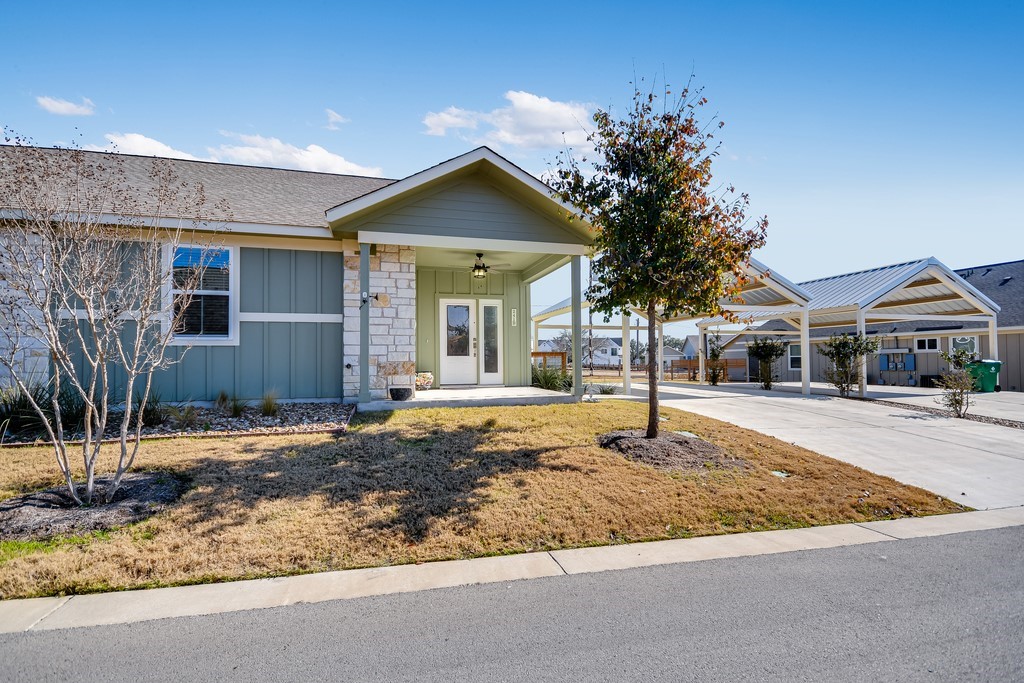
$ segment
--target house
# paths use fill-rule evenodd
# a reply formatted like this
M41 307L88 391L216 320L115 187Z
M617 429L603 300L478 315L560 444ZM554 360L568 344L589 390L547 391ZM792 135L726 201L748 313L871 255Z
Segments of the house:
M413 387L416 371L431 371L440 386L528 386L530 382L530 283L571 262L575 321L580 321L581 259L594 242L589 224L569 219L570 209L555 199L545 184L484 146L400 180L394 180L173 159L163 160L183 182L202 183L212 205L223 200L231 212L212 217L224 224L216 254L217 286L202 297L205 308L192 314L172 353L189 349L180 363L156 374L154 388L164 401L213 400L221 391L251 400L273 390L283 401L368 401L386 397L389 387ZM129 181L143 192L151 188L152 158L120 155ZM184 263L195 256L186 245L168 257ZM0 158L20 153L18 147L4 147Z
M952 273L981 298L978 303L990 302L998 307L996 322L998 345L994 353L989 341L988 323L984 320L956 319L948 314L957 298L949 292L929 292L927 306L932 308L929 314L902 320L897 316L885 322L865 325L866 334L880 338L882 348L866 362L867 382L871 384L930 386L947 367L939 353L964 348L985 359L997 355L1003 364L999 380L1002 390L1024 391L1024 260L1013 261L958 269ZM859 281L901 269L908 264L896 264L875 269L804 282L799 285L823 300L840 290L860 287ZM787 354L776 366L776 375L784 381L799 381L802 360L798 344L789 344ZM857 332L854 325L830 325L824 322L815 327L810 338L812 348L836 334ZM814 350L809 359L813 381L824 382L828 361ZM772 320L760 326L757 332L791 333L795 327L781 320ZM920 292L938 284L926 281L913 289Z

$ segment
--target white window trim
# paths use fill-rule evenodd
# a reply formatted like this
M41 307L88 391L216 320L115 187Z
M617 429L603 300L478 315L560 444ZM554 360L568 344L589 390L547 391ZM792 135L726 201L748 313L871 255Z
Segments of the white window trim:
M941 339L938 337L918 337L914 339L913 353L931 353L938 354L942 349ZM922 349L918 348L918 341L925 341L932 339L936 340L936 349ZM880 349L880 352L884 352L884 349Z
M787 362L788 370L795 372L801 371L802 367L793 367L792 362L794 357L792 354L792 349L795 348L799 350L801 349L800 345L796 344L790 344L787 348ZM801 365L803 361L802 352L801 350L801 355L796 357L801 358Z
M228 292L229 328L227 337L218 337L202 335L189 336L181 335L174 335L169 342L168 346L239 346L240 296L240 261L239 246L215 246L185 243L180 243L176 245L164 244L164 257L165 271L169 276L164 283L163 292L165 310L169 313L164 319L163 326L164 334L168 331L173 308L172 292L173 288L173 274L171 266L175 248L204 248L229 250L229 287ZM201 289L195 293L202 293Z

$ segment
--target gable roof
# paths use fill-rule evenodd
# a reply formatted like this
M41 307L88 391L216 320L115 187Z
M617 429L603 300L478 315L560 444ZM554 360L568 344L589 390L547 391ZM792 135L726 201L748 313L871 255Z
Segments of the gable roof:
M390 184L336 205L326 211L326 219L337 230L346 224L356 222L387 207L430 192L452 181L472 175L483 176L565 232L564 237L570 237L581 245L592 245L594 232L588 223L579 218L577 210L556 198L551 187L487 147L483 146Z
M800 286L811 295L809 307L811 311L851 307L866 307L926 270L932 269L944 272L949 277L959 279L954 272L932 256L924 259L889 265L866 270L826 277L801 283ZM980 298L983 302L998 311L1000 307L982 293L968 284L969 291Z
M156 188L151 172L155 162L167 165L174 173L178 181L203 185L207 198L207 209L212 220L268 226L326 228L325 208L363 195L394 183L391 179L264 167L101 152L81 151L94 162L116 157L122 165L126 181L139 190L142 196ZM13 155L26 148L9 145L0 145L0 165ZM45 148L28 148L50 154L70 154L68 150ZM219 202L226 204L228 212L218 212L214 209ZM13 210L22 207L1 207Z
M949 270L935 259L931 258L821 279L801 284L811 292L821 292L825 296L834 296L843 288L858 283L862 293L882 283L905 281L916 274L924 273L938 265L956 277L962 286L998 311L997 320L1000 327L1024 326L1024 260L959 269L954 271ZM870 334L905 335L948 332L960 330L984 328L988 323L965 320L943 320L940 314L933 319L916 321L868 322L865 330ZM815 330L813 336L820 338L845 332L854 333L856 327L847 323L833 327L822 327ZM792 330L796 328L781 320L771 320L758 328L764 331ZM926 286L918 289L927 294L933 288ZM817 300L811 300L812 311L816 308ZM928 305L938 308L944 304L935 303ZM868 297L877 298L878 289ZM894 306L898 300L888 304Z

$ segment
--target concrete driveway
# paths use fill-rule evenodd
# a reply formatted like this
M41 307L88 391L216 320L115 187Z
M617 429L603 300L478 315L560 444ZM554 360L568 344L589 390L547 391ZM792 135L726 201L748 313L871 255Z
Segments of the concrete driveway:
M1024 392L1005 392L975 393L971 395L971 405L969 412L973 414L1019 421L1024 421ZM931 408L942 408L937 400L942 394L942 390L914 387L869 385L867 394L868 398L904 403L910 406L921 406ZM812 393L833 396L837 395L837 391L825 383L812 383ZM799 393L800 383L786 382L777 385L780 390ZM744 388L756 390L756 385L742 384Z
M786 391L766 392L750 388L693 386L665 384L660 393L662 405L700 414L761 432L869 470L929 490L976 509L985 509L1024 505L1024 430L937 416L923 412L825 396L806 397ZM639 385L633 391L636 397L646 396L647 385Z

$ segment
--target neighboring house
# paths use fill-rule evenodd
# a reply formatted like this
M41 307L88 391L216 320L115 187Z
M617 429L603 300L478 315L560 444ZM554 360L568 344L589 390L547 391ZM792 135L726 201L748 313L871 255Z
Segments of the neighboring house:
M621 350L621 338L601 337L594 335L595 347L593 354L593 366L599 368L620 368L622 363ZM588 342L584 337L584 347Z
M530 385L530 283L572 261L574 288L581 289L580 260L594 240L586 222L568 219L568 208L553 198L548 186L484 146L399 181L362 177L171 159L165 161L182 181L203 184L211 205L225 201L231 216L211 216L225 225L216 259L222 285L212 296L174 352L190 347L182 362L156 374L154 388L164 401L211 400L222 391L251 401L272 390L283 400L364 401L385 397L389 386L412 387L416 371L432 371L439 385ZM143 192L151 188L152 158L121 155L129 181ZM192 256L186 246L171 257L186 261ZM5 147L3 154L17 154L17 147Z
M983 358L991 357L987 325L982 321L956 320L944 321L937 316L930 319L869 324L866 328L867 335L881 337L882 349L868 360L867 371L869 384L883 384L929 386L948 367L939 354L955 348L965 348ZM954 271L965 282L1000 307L997 318L998 356L1003 365L1000 375L1000 385L1004 390L1024 391L1024 260L959 269ZM832 327L820 326L812 330L810 342L815 351L809 354L813 381L826 382L824 374L828 362L815 349L833 333L855 333L854 326ZM783 381L799 381L801 360L798 345L790 342L788 355L780 360L775 370ZM799 284L812 293L844 287L862 273L853 273ZM792 326L780 321L771 321L758 328L766 331L792 330ZM935 294L933 305L942 305L943 294Z

